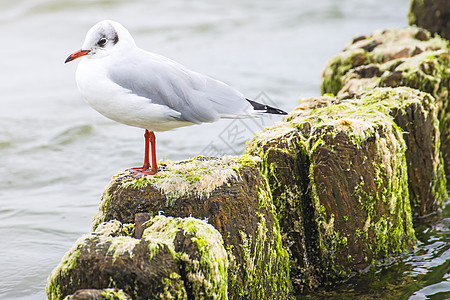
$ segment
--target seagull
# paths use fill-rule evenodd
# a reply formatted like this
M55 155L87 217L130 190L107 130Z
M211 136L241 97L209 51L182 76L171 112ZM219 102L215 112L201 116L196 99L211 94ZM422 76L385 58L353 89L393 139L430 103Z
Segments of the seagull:
M178 63L163 56L140 49L127 29L119 23L111 20L105 20L96 24L88 31L81 49L68 56L66 63L82 57L76 72L76 80L79 91L89 105L107 118L127 125L145 129L145 148L144 163L142 167L126 169L136 178L156 174L158 170L156 155L156 141L154 132L166 131L185 126L217 121L222 118L238 118L249 117L264 113L286 115L285 111L247 99L238 91L224 83L202 74L190 70ZM149 158L151 144L152 164Z

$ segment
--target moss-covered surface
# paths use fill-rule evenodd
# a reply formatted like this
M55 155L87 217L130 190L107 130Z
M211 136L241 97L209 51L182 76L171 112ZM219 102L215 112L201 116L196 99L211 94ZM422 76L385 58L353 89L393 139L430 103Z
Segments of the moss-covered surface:
M136 190L143 190L149 187L153 188L166 198L164 206L172 207L178 199L191 196L199 199L208 198L215 189L228 184L231 179L238 179L238 169L249 164L255 164L253 160L245 156L239 157L227 156L220 159L213 159L209 157L198 156L193 159L178 162L166 161L161 165L162 170L155 175L142 177L138 179L131 177L129 172L125 171L114 176L109 184L105 189L103 193L99 210L93 221L93 229L106 219L110 220L112 219L104 214L108 209L108 205L111 199L115 199L116 195L123 190L131 189ZM132 222L132 219L127 219L128 222ZM120 186L116 185L120 181Z
M233 299L259 298L284 299L291 294L291 285L289 271L289 258L286 250L283 246L276 212L265 178L261 175L258 165L261 159L245 155L244 156L219 158L201 157L174 163L168 162L160 172L155 176L138 179L133 178L126 172L115 175L103 194L99 210L93 222L93 227L97 228L103 222L116 219L126 223L133 222L136 213L145 212L155 216L162 212L165 216L181 217L192 216L199 219L205 219L222 234L229 261L228 274L228 298Z
M250 154L261 156L263 173L268 177L283 234L291 259L291 274L296 288L312 287L346 278L355 271L363 269L377 260L402 253L414 245L415 240L409 200L408 181L405 152L406 148L401 129L393 122L393 117L378 111L377 107L355 105L353 100L330 106L321 104L328 99L322 97L314 109L300 109L288 116L287 121L266 129L257 135L249 144L247 150Z
M437 104L435 100L430 94L406 87L398 88L380 88L364 93L361 97L359 105L363 107L378 111L393 117L395 124L401 128L407 148L405 153L408 170L408 184L413 216L420 217L439 212L448 196L446 190L446 179L440 141L439 122L437 116Z
M352 95L378 87L392 87L405 86L417 89L431 94L436 102L441 141L441 152L443 157L445 173L450 177L450 107L449 103L450 71L450 50L449 41L436 36L432 37L428 31L414 27L408 28L377 31L368 37L358 37L341 53L329 61L323 72L323 79L321 87L322 93L327 94L341 95L348 94Z
M334 98L327 96L303 99L298 107L290 113L288 119L292 119L299 115L311 113L311 109L315 109L323 107L329 107L326 111L328 115L333 115L338 108L332 105L343 102L356 105L354 114L363 117L366 112L379 112L392 117L395 124L401 128L407 149L405 154L408 168L408 182L411 205L413 209L413 216L420 217L439 212L448 196L446 192L446 180L442 155L440 149L440 140L439 123L437 119L437 107L436 102L430 94L406 87L398 88L376 88L353 97L346 95Z
M374 32L369 36L362 36L354 38L351 44L346 47L345 50L329 60L323 71L321 89L322 94L332 94L337 95L350 78L344 76L349 72L353 70L360 78L369 78L380 77L386 70L392 72L399 65L405 62L410 58L426 52L429 54L436 51L444 50L448 50L449 42L439 37L432 37L430 33L424 29L413 27L408 28L385 30L378 30Z
M118 289L110 288L100 290L96 289L84 289L76 291L73 295L69 295L64 298L64 300L86 299L93 300L131 300L132 298L122 290Z
M99 225L96 231L79 239L71 250L67 252L61 263L54 269L48 280L47 287L47 295L49 299L61 299L81 289L101 289L112 288L119 289L133 299L227 299L228 279L228 263L227 254L220 233L204 221L193 218L173 218L162 216L156 216L147 223L142 239L136 239L126 234L126 227L117 221L113 221ZM104 290L105 296L111 294L114 290Z

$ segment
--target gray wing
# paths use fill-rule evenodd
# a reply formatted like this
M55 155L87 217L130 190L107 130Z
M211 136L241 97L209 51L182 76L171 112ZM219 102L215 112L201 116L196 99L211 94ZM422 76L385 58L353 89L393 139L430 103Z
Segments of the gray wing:
M171 60L161 56L137 49L111 67L108 75L112 81L133 93L146 98L152 103L167 106L180 113L179 120L197 123L216 121L220 118L230 118L251 115L253 111L252 107L241 93L221 82L201 74L189 70L183 66Z

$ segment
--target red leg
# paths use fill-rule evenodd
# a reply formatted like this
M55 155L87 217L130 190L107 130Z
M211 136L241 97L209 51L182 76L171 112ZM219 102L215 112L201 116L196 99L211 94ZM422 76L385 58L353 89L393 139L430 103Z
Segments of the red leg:
M155 135L153 131L150 131L149 133L149 137L151 145L152 164L151 167L152 165L150 172L152 172L153 173L148 175L153 175L157 173L158 169L157 163L156 152L156 139ZM148 159L148 155L147 153L147 157ZM147 130L146 133L148 132Z
M151 136L149 131L147 130L145 130L144 139L145 137L145 148L144 159L144 163L142 167L143 170L146 170L150 168L149 156L149 152L150 136ZM153 135L154 137L154 134Z
M156 141L155 134L151 131L146 130L144 135L145 141L145 146L144 163L142 167L132 168L126 170L131 172L133 177L138 178L149 175L155 175L158 170L156 156ZM149 157L150 143L151 145L152 164L150 165ZM151 165L151 169L149 169Z

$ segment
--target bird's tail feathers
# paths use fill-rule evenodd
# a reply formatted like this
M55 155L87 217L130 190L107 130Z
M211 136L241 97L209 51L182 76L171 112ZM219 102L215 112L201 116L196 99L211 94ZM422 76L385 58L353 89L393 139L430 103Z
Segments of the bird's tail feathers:
M272 107L268 105L262 104L246 98L246 99L252 106L254 110L259 112L273 114L287 115L287 112L284 111L280 109Z

